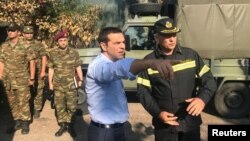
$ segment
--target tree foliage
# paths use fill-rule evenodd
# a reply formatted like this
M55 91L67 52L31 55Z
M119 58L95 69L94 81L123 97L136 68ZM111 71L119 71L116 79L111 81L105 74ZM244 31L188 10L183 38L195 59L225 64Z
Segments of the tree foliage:
M59 0L0 0L0 23L6 23L15 22L22 26L25 25L30 25L34 26L35 32L36 37L46 41L49 46L53 43L53 37L56 31L67 28L70 34L71 42L70 42L74 47L79 48L89 47L91 43L96 37L99 31L97 29L97 23L100 17L101 8L96 5L91 5L86 3L82 3L78 0L67 0L63 2Z

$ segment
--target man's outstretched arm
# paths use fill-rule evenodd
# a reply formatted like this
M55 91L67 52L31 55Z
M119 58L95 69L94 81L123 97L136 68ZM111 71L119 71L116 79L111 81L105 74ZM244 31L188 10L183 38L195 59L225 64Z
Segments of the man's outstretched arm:
M161 77L165 79L173 79L174 75L172 65L178 63L178 61L161 60L159 59L150 59L146 60L136 60L131 64L130 71L132 73L135 75L136 75L140 72L148 68L151 68L158 71Z

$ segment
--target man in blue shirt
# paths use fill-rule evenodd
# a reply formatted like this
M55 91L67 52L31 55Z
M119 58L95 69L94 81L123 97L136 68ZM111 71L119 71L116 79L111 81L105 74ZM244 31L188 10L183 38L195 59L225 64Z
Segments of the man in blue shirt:
M124 58L125 52L125 38L123 32L119 28L111 27L106 28L102 29L99 35L98 40L101 49L101 53L89 64L88 70L86 78L86 89L88 106L89 114L90 112L91 122L88 131L88 141L125 141L124 123L128 120L129 115L127 101L121 78L122 79L128 79L133 80L138 73L148 68L151 68L155 70L158 70L162 77L166 79L173 79L173 71L170 62L165 60L138 60L130 58Z

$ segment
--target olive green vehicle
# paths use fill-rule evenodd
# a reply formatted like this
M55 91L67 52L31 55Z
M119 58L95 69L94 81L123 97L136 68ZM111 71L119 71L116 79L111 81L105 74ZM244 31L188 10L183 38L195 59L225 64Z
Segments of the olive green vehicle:
M250 39L249 37L250 29L249 25L250 21L250 0L176 0L174 19L182 30L178 35L178 41L181 45L195 49L200 54L204 61L210 68L217 82L218 88L215 95L214 100L215 107L217 111L222 117L231 118L239 118L249 115L250 107L250 71L249 67L250 57ZM146 2L132 5L129 10L132 15L124 25L123 30L126 36L126 57L142 58L153 50L155 46L152 33L151 34L153 23L164 16L160 16L159 6L164 8L168 7L168 2L164 3L165 5L154 3L144 3ZM100 48L92 48L79 50L80 56L84 63L83 65L86 69L89 62L100 52ZM125 81L124 84L126 90L136 90L136 81ZM148 13L144 15L141 13Z

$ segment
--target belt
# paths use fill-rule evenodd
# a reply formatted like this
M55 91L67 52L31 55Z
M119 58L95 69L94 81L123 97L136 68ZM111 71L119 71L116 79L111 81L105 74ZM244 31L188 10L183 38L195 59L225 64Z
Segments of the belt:
M91 124L97 127L102 128L108 128L106 129L112 128L116 128L120 127L124 125L124 123L120 123L108 124L103 124L92 121L91 120Z

